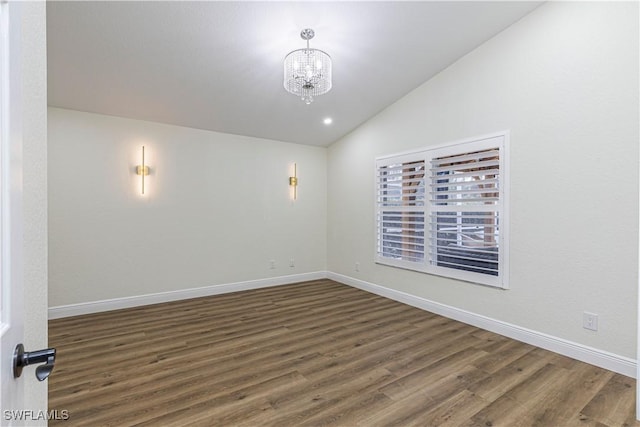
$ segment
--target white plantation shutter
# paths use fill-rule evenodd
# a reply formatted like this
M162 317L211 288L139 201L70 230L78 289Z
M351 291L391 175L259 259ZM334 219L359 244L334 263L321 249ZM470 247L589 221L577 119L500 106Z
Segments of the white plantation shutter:
M432 267L458 270L457 277L491 283L497 281L490 278L478 278L478 274L498 278L500 274L500 244L502 200L500 196L501 168L501 146L502 138L494 138L472 144L465 144L433 150L429 154L429 213L428 260Z
M424 262L425 256L425 161L424 156L406 156L378 163L376 179L377 183L377 256L379 260L385 260L389 263L402 266L407 263Z
M506 214L506 133L402 155L377 160L377 209L377 262L498 287L507 287L506 236L508 225Z

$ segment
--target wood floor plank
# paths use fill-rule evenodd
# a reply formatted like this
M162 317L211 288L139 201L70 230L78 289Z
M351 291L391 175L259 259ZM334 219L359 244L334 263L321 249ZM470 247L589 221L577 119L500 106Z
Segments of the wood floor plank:
M545 408L549 403L546 399L553 391L569 378L569 370L558 368L553 365L547 364L522 382L499 397L472 417L467 425L505 426L538 425L536 420L525 416L535 408Z
M143 415L140 411L132 412L120 412L117 417L111 417L109 421L111 425L117 426L139 424L144 423L152 426L172 424L177 425L185 425L185 419L190 421L199 422L205 420L215 422L219 425L228 425L230 414L240 413L249 406L256 403L261 404L266 396L281 389L306 381L298 372L292 371L281 375L275 376L268 375L248 386L236 386L233 392L229 393L219 390L213 390L205 388L199 389L197 393L191 393L185 396L175 396L174 400L169 400L171 411L165 414L166 404L155 404L147 407ZM215 415L208 414L207 409L216 408Z
M561 387L550 387L546 390L544 399L524 413L523 418L529 420L540 426L558 426L570 424L583 420L580 413L585 401L589 401L593 398L597 391L602 389L615 374L586 364L580 363L570 372L566 384Z
M415 426L437 426L448 427L446 426L456 427L487 405L487 402L475 394L467 390L463 390L451 397L429 411L416 418L411 424Z
M431 382L437 381L463 369L474 361L485 356L485 352L480 352L473 348L467 348L450 356L401 377L397 380L381 389L381 391L391 398L397 401L419 390L425 388Z
M50 426L311 426L535 426L640 426L634 421L635 380L458 322L328 280L314 281L54 320L50 321L50 344L58 349L56 368L49 380L50 410L69 410L69 421L51 420Z
M460 333L455 335L450 334L446 331L442 332L434 331L432 337L426 337L408 353L388 366L389 370L400 376L416 371L448 357L458 352L472 347L477 350L475 346L478 339L466 333L466 328L459 328Z
M615 374L582 410L581 414L593 420L609 425L624 425L630 421L628 416L635 404L635 383L629 378L619 374Z
M498 371L470 385L468 389L482 397L488 401L493 401L501 396L517 385L528 379L534 374L545 366L549 364L549 357L539 356L529 352L504 367Z
M494 373L533 350L536 347L516 341L509 340L491 350L485 347L481 350L488 352L486 356L474 362L474 366L489 373Z
M399 426L410 425L433 425L428 423L440 418L439 422L446 423L445 418L451 418L444 414L442 407L437 414L432 412L449 400L454 399L445 406L455 406L455 396L459 395L461 390L466 391L466 386L475 382L484 377L488 374L472 366L465 367L437 381L426 381L424 387L415 391L398 402L390 408L386 408L382 411L371 411L365 419L360 421L358 425L367 426L380 426L395 425ZM487 402L481 399L483 403L478 409L470 412L469 417L482 407L486 406ZM432 416L436 417L429 422L424 420Z
M279 415L268 421L268 425L276 426L289 425L296 426L311 420L320 423L327 424L330 419L341 419L343 423L347 418L351 419L362 417L362 412L351 407L355 399L372 397L376 408L384 407L392 403L390 399L376 391L393 379L393 375L383 368L373 368L365 374L361 374L345 376L334 376L331 380L323 378L311 383L306 394L300 390L295 396L290 395L271 401L273 407L278 409ZM364 408L369 411L373 410L372 405Z

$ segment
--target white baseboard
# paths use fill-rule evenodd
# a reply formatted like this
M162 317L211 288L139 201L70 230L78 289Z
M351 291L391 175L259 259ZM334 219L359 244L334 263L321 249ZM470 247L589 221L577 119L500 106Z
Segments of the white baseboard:
M440 303L361 280L329 271L326 278L351 286L391 299L449 318L487 330L520 341L546 349L562 355L594 365L634 378L636 377L636 360L601 350L532 330Z
M136 296L118 298L82 303L51 307L48 311L48 319L54 319L101 312L180 300L214 295L253 289L289 284L326 278L328 274L324 271L315 272L276 277L240 282L165 292Z
M634 378L636 377L636 360L594 348L498 320L382 286L347 276L331 272L320 271L308 273L262 279L144 295L59 306L49 308L49 319L54 319L159 303L240 291L295 283L326 278L437 314L475 326L520 341L533 345L588 363Z

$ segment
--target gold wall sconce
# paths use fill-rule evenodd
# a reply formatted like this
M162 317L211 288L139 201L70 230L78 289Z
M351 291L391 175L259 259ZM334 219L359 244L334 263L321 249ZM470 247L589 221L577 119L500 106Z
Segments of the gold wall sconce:
M293 189L293 199L296 200L297 196L297 187L298 183L297 172L297 167L296 163L294 163L293 168L293 176L289 176L289 184Z
M145 176L149 175L149 168L145 163L145 148L146 147L142 146L142 164L137 166L136 169L136 174L141 176L141 194L144 195L145 193Z

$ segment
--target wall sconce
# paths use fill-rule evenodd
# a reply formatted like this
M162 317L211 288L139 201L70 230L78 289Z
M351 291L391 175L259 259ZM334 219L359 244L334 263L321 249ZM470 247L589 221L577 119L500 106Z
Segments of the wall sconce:
M296 200L297 196L297 187L298 183L297 174L297 166L295 162L294 164L294 169L293 176L289 176L289 185L294 188L293 189L293 199Z
M146 147L142 146L142 164L137 166L136 169L136 173L141 176L141 194L145 195L145 176L149 175L149 168L145 163L145 148Z

